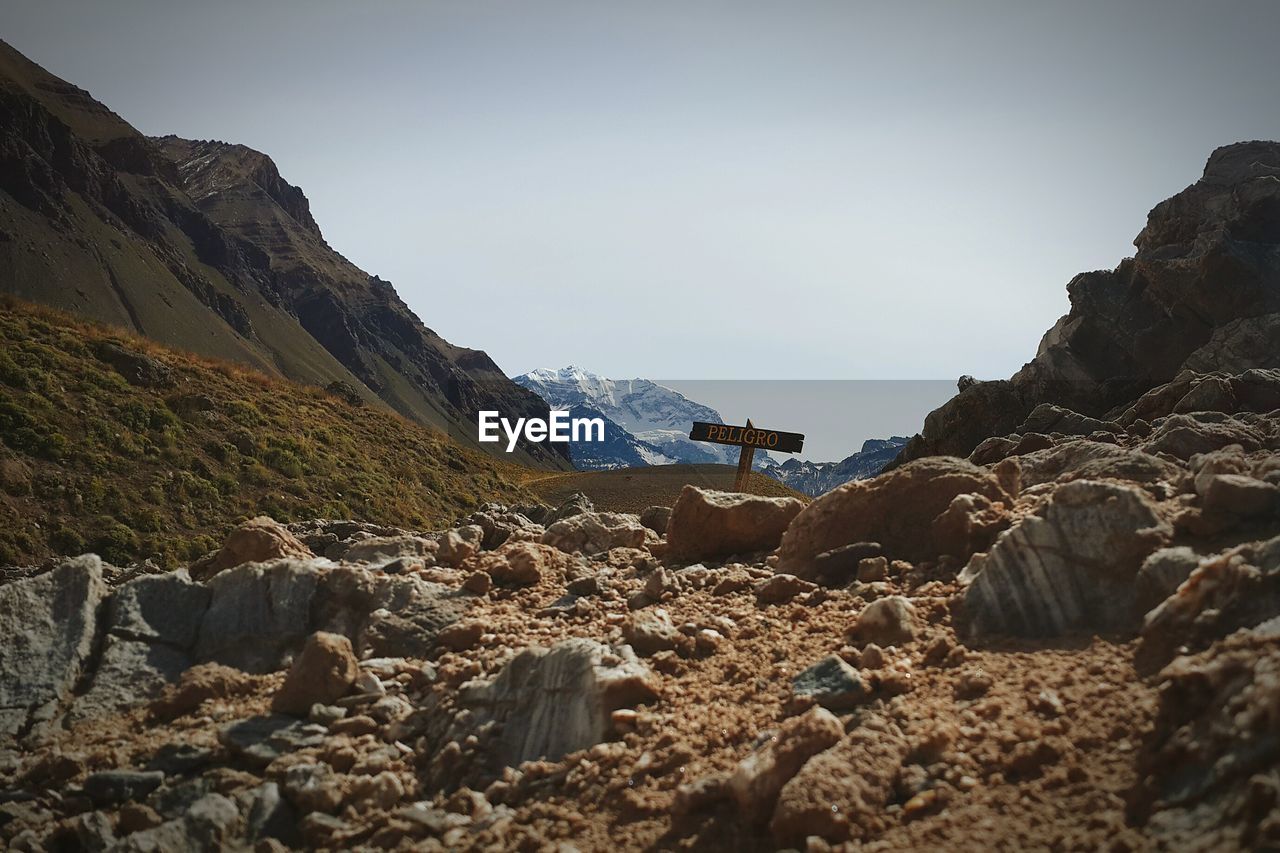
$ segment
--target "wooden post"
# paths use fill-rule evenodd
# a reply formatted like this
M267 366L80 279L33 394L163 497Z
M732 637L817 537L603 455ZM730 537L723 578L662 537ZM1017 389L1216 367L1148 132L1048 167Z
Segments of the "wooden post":
M754 452L754 446L744 444L741 448L734 488L736 492L746 492L752 467ZM746 429L753 429L753 425L750 419L746 419Z

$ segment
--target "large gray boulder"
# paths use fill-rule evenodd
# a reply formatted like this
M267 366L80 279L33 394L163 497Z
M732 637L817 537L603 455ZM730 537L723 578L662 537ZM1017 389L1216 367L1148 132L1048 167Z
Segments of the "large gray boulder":
M101 560L93 554L69 560L46 574L0 586L0 739L22 735L34 715L46 720L54 716L69 697L92 651L99 606L107 593Z
M974 556L959 577L965 586L964 611L968 628L976 634L1007 634L1023 636L1057 636L1079 630L1121 630L1135 626L1135 578L1146 556L1169 541L1173 531L1144 492L1135 487L1102 481L1078 480L1061 485L1037 515L1028 516L1000 536L989 552Z
M551 648L528 648L507 663L494 680L469 682L460 689L459 703L473 711L477 727L493 719L503 727L495 754L500 765L514 766L523 761L544 758L554 761L566 754L602 742L612 729L611 712L656 698L657 692L652 674L627 646L610 647L584 637L562 641Z
M185 569L170 573L138 577L116 589L109 599L103 624L105 632L102 654L94 671L87 692L76 700L71 716L78 719L108 714L151 699L193 664L192 649L211 597L210 589L191 581Z
M211 593L210 604L200 625L194 649L196 659L226 664L251 673L265 673L277 669L286 653L298 648L309 633L311 604L323 570L332 566L327 560L284 559L268 563L250 563L220 572L206 583Z

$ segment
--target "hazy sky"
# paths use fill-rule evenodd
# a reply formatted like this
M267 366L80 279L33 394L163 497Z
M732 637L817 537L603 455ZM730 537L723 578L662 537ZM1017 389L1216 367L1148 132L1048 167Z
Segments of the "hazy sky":
M429 326L456 343L484 348L510 373L573 362L611 377L726 378L939 378L1008 376L1033 354L1040 336L1067 307L1064 285L1076 271L1112 267L1127 253L1151 206L1196 179L1213 147L1242 139L1280 137L1279 4L1272 2L958 2L934 3L460 0L456 2L0 2L2 37L55 73L86 88L144 132L238 141L271 154L288 180L303 187L329 243L365 269L390 280Z

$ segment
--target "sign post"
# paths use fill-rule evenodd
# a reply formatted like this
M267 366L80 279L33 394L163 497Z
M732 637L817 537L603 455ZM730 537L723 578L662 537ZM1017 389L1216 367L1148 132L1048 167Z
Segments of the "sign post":
M691 440L739 446L741 449L734 489L741 492L746 490L756 448L786 453L796 453L802 450L804 436L800 434L756 428L749 418L744 427L702 422L694 422L689 436Z

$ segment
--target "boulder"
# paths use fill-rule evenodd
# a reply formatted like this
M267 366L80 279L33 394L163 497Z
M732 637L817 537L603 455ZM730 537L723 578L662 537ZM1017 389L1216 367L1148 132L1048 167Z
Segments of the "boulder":
M349 546L341 555L341 559L348 562L361 562L382 565L401 558L433 558L439 546L437 541L409 534L390 537L373 537L357 541Z
M192 577L198 580L207 580L222 571L251 562L264 562L284 558L307 559L315 555L285 527L266 516L258 516L240 525L228 535L221 549L192 565L190 571Z
M470 596L463 592L413 576L389 575L379 571L344 565L323 570L318 579L311 607L307 633L318 630L341 634L350 638L357 657L406 657L425 658L434 652L438 633L462 617L470 605Z
M623 627L623 639L641 656L650 656L658 652L676 648L682 636L674 625L665 610L644 611L631 615Z
M754 590L757 601L761 604L782 604L790 601L798 595L812 591L817 588L815 584L801 579L789 574L781 573L758 584Z
M72 711L72 719L82 719L110 714L152 699L167 685L176 681L193 663L192 649L211 597L208 588L191 581L184 569L165 574L141 576L121 586L110 596L104 617L105 633L101 654L85 693L77 699Z
M883 549L879 542L854 542L817 554L813 560L813 578L828 582L840 584L855 576L864 559L883 558Z
M815 500L798 514L784 534L778 551L778 570L811 580L817 575L816 556L849 543L879 541L886 557L914 562L935 559L939 553L930 527L935 518L945 511L958 494L977 494L997 503L1011 500L992 473L964 460L948 457L932 457L911 462L873 479L852 481Z
M596 554L614 548L641 548L651 539L656 542L656 534L641 525L636 515L616 513L599 513L590 511L575 514L550 524L541 538L542 543L568 553Z
M554 761L568 753L597 744L612 732L612 712L657 698L657 687L651 674L628 647L610 647L589 639L577 638L560 642L551 648L527 648L507 663L493 680L468 682L459 691L458 702L472 711L476 727L494 720L502 729L494 754L499 766L515 766L523 761L543 758Z
M516 541L506 543L496 551L484 554L470 563L469 567L486 572L497 586L517 587L536 585L547 572L563 571L568 562L564 553L551 546L535 542Z
M295 659L282 685L273 698L271 707L274 712L305 716L314 704L329 704L346 694L354 683L359 671L358 662L354 655L350 640L345 636L322 632L317 632L308 637L299 654Z
M484 529L478 525L467 525L444 532L438 539L436 557L438 564L452 568L457 568L481 550L484 536Z
M1149 485L1162 481L1176 483L1184 476L1184 470L1178 465L1144 452L1090 440L1079 440L1064 443L1053 448L1021 456L1017 459L1022 488L1053 482L1060 479L1092 479L1109 478L1126 480Z
M69 698L92 652L98 617L98 607L107 593L101 560L93 554L66 561L48 573L0 585L0 706L0 739L21 735L35 711L41 710L46 719Z
M744 819L755 824L763 823L769 819L780 792L810 758L837 743L844 734L844 728L839 719L826 709L815 707L805 713L785 721L774 735L761 741L758 747L739 763L729 779L728 788Z
M786 528L805 505L797 498L771 497L706 490L686 484L672 509L666 530L669 557L678 560L692 560L774 549L778 545Z
M196 637L194 656L197 660L227 664L250 673L262 673L276 670L287 655L298 648L309 632L312 601L323 573L333 565L324 560L305 561L287 559L268 563L251 563L220 572L206 583L212 596Z
M1211 413L1174 414L1155 424L1151 436L1142 443L1141 449L1150 454L1165 453L1180 459L1188 460L1194 455L1218 450L1231 445L1238 445L1246 451L1255 450L1262 446L1264 438L1253 426L1242 420L1227 416L1215 416Z
M1188 546L1160 548L1144 560L1135 579L1135 601L1139 612L1146 613L1172 595L1199 564L1201 557Z
M959 577L964 587L964 619L975 634L999 633L1026 636L1056 636L1078 630L1126 630L1135 625L1135 577L1145 557L1169 540L1173 531L1146 494L1136 487L1101 481L1078 480L1061 485L1035 515L1026 517L999 537L990 551L973 557Z

